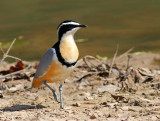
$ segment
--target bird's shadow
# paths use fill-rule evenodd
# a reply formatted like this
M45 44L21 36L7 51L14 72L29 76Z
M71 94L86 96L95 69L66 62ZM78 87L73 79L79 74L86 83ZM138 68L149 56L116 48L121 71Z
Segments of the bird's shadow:
M41 109L46 107L42 105L37 104L39 105L32 106L34 105L15 105L10 107L6 107L0 110L3 111L5 112L6 111L14 112L12 111L18 111L32 109Z

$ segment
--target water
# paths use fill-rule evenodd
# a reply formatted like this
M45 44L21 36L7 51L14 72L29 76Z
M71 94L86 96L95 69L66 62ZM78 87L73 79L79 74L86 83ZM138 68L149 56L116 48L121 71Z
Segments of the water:
M81 23L89 26L88 28L78 31L75 36L75 39L84 39L88 41L77 43L80 51L80 56L89 55L96 55L112 57L116 49L117 44L119 44L119 49L118 53L120 54L124 52L132 47L135 47L134 51L150 51L160 53L160 0L145 0L123 1L117 0L111 1L103 0L99 1L95 0L81 0L77 1L73 0L60 0L62 1L54 0L33 0L13 0L15 1L7 0L0 0L0 41L2 44L4 49L6 50L8 46L8 42L12 41L15 38L17 38L17 42L12 49L10 54L18 57L24 60L39 60L46 50L50 48L57 40L57 36L56 29L60 22L64 20L74 20Z

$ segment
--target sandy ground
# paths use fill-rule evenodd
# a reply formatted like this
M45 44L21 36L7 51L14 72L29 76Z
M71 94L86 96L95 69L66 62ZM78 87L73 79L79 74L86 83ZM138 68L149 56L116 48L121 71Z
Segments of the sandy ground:
M36 89L31 88L31 82L36 69L34 68L37 62L24 62L26 65L31 64L31 68L22 74L13 76L8 78L4 80L4 83L1 82L0 103L0 120L3 121L44 121L60 121L64 121L74 120L78 121L85 120L97 120L101 121L105 120L114 121L143 121L160 121L160 66L158 62L160 62L160 55L154 54L136 54L131 56L129 69L126 69L127 61L127 56L117 58L111 72L112 72L109 77L109 67L111 60L106 61L102 61L94 59L86 60L87 63L81 60L81 61L73 73L65 82L63 89L63 93L64 109L60 109L60 104L54 100L52 93L49 89L42 85L40 88ZM1 67L1 71L2 70L8 69L12 64L5 64ZM58 94L58 83L49 84L56 89ZM125 75L130 70L131 73L126 76ZM128 77L125 80L124 77Z

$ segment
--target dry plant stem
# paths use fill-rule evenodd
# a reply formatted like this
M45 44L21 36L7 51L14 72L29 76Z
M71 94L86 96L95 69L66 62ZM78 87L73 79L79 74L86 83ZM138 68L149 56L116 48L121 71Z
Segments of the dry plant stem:
M8 54L10 51L13 45L16 40L17 39L14 39L8 49L6 53L5 53L1 47L0 47L2 54L3 52L3 57L0 62L1 65L3 62L7 57L12 58L18 60L22 60L18 58L13 56L8 55Z
M18 74L27 70L32 66L30 64L29 66L22 70L11 73L6 75L0 76L0 79L4 79L4 78L8 77L12 76L11 77L16 74Z
M123 83L123 87L128 90L130 86L130 84L128 78L130 74L131 76L131 69L129 68L131 56L129 54L128 57L126 69L126 73L124 75L125 80L121 83Z
M0 48L3 55L5 54L2 48L1 49L1 45Z
M118 53L119 45L117 45L116 51L114 55L113 60L112 60L109 72L109 76L108 77L110 78L111 71L113 67L117 54Z
M131 69L129 69L130 61L131 57L132 56L128 55L128 58L126 70L126 80L131 73Z
M11 49L13 45L16 40L17 39L14 39L8 49L6 53L7 56L8 54Z
M22 61L21 60L20 58L8 55L7 57L12 58L16 60Z
M81 80L93 75L94 75L94 73L90 73L88 74L87 74L76 80L73 82L81 82Z
M3 50L2 49L1 47L1 49L3 53L3 57L1 61L1 64L5 59L5 57L6 59L11 48L16 40L17 39L14 39L8 49L6 53L5 54Z
M135 48L133 47L131 48L124 53L117 57L117 60L125 56L129 53Z
M130 61L131 56L129 54L128 56L127 66L126 70L128 70L129 69Z
M83 59L83 60L87 66L91 69L91 67L86 60L85 56Z
M88 63L88 62L94 66L95 67L97 66L87 60L87 58L91 58L97 61L97 62L101 62L99 60L92 56L85 56L83 59L83 60L87 66L91 69L92 68Z
M96 61L101 63L101 61L100 61L96 58L92 56L88 55L84 57L87 58L91 58L96 60Z

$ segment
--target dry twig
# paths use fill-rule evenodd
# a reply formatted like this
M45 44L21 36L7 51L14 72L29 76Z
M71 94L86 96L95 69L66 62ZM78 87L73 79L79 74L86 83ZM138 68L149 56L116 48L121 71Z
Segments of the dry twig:
M117 60L125 56L135 48L133 47L131 48L119 56L118 55Z
M89 58L93 59L100 63L103 63L101 62L96 58L92 56L87 55L87 56L84 57L83 60L87 66L91 69L93 67L89 65L93 65L95 68L96 66L96 65L88 61L88 57ZM91 64L89 64L89 63L90 63Z
M18 60L22 60L17 57L12 56L8 55L13 45L16 40L17 39L14 39L8 49L6 53L5 53L1 47L0 48L3 55L2 60L1 58L0 64L4 63L3 62L7 57L12 58Z
M126 72L129 68L130 64L131 55L128 55L128 59L127 63Z
M76 80L73 82L81 82L81 80L91 76L95 73L89 73Z
M118 53L119 45L117 45L116 51L114 55L113 59L110 66L109 75L108 77L110 77L111 71L113 67L117 54Z

